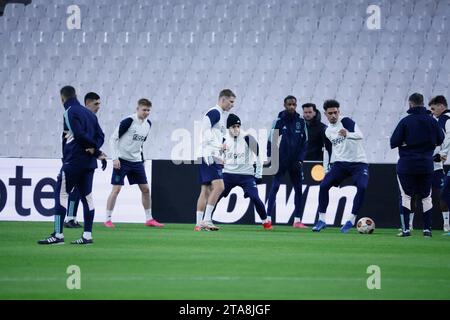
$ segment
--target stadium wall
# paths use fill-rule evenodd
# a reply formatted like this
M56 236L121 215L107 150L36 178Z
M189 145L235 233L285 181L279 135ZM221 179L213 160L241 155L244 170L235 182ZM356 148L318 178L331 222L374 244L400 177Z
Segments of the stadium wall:
M54 202L52 193L61 164L60 159L32 159L0 158L0 220L23 221L52 221ZM200 187L198 182L197 165L192 163L176 164L168 160L146 161L146 170L152 191L153 211L155 218L167 223L194 223L196 202ZM398 192L394 164L371 164L369 170L370 174L369 185L360 215L374 218L377 227L399 227L398 210ZM230 223L251 224L260 221L253 207L240 188L234 188L230 194L219 203L213 219L220 223ZM127 186L121 190L113 216L115 222L144 222L144 215L138 186ZM304 223L311 224L315 223L320 179L320 168L317 163L305 163L303 192L304 204ZM346 181L343 185L330 191L330 203L327 215L327 223L338 227L351 212L351 205L357 190ZM93 192L96 209L95 221L100 222L104 220L104 212L107 198L111 189L110 184L112 168L111 163L104 172L99 168L95 174ZM276 215L272 218L278 224L289 224L293 222L294 192L287 178L278 191ZM267 200L272 178L266 175L258 187L261 198ZM438 230L442 228L442 216L436 211L433 216L433 227ZM415 218L415 228L420 228L422 223L420 215ZM83 221L81 205L78 214L78 220Z

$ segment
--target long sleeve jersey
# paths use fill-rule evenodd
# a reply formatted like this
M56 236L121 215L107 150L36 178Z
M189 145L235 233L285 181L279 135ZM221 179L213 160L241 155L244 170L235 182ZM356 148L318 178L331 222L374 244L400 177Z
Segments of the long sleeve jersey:
M253 175L258 177L262 177L262 164L259 155L259 146L254 136L248 135L241 131L240 135L236 137L231 136L228 132L224 141L228 148L225 152L224 168L223 172L232 174Z
M278 143L275 140L275 130L278 130L279 136L279 144L278 148L280 165L284 166L288 166L298 161L304 161L308 145L308 134L305 120L297 113L291 115L287 111L283 111L278 114L278 118L274 121L267 145L267 156L271 158L272 156L272 145Z
M334 124L330 124L325 131L325 135L328 141L326 141L324 155L324 161L323 161L325 170L328 171L330 163L339 162L353 162L368 163L365 151L363 147L363 134L355 122L351 119L347 117L343 117ZM347 134L345 137L337 133L342 129L347 129Z
M224 112L222 108L216 105L215 107L210 108L202 118L202 135L201 154L203 158L207 160L212 157L215 158L223 158L222 147L226 133L226 130L224 120Z
M409 115L400 120L393 133L390 139L390 144L392 149L399 148L399 159L397 165L397 172L403 174L413 173L417 174L424 173L433 173L433 153L436 147L442 144L444 140L444 132L439 126L438 122L430 116L424 106L409 108L408 113Z
M100 154L100 149L104 142L104 134L99 125L96 115L80 104L76 98L71 98L64 103L65 112L64 113L64 129L62 146L63 152L63 163L65 164L74 165L83 168L97 168L97 162L96 157ZM94 155L89 154L86 149L94 147L95 151Z
M132 162L136 162L143 161L143 145L147 138L151 128L151 122L147 119L142 120L138 118L137 114L132 114L121 121L110 138L110 142L111 156L113 160L120 159L126 160Z
M444 112L435 120L437 120L440 127L444 132L445 137L443 142L441 146L436 147L435 152L434 150L434 155L439 154L442 156L448 156L448 154L450 150L450 121L448 121L450 118L449 113L450 115L450 110L448 110ZM434 162L434 170L443 170L444 162L442 161L438 161L440 162Z

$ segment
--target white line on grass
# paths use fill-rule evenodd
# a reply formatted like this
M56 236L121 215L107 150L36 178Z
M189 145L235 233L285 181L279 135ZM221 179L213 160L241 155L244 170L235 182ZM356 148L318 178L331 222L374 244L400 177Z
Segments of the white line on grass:
M321 282L326 281L355 282L365 281L365 278L351 277L346 278L324 277L316 277L312 276L308 277L278 277L274 276L270 277L260 277L250 276L251 277L236 276L176 276L156 275L152 274L151 277L137 276L124 276L116 277L100 276L96 277L90 276L89 277L85 276L86 281L143 281L147 280L156 281L154 279L166 281L179 281L183 280L194 281L241 281L248 280L279 281L298 281L313 282L317 281ZM64 281L66 277L24 277L22 278L0 278L0 282L36 282L59 281ZM411 279L405 278L384 278L383 281L411 281ZM433 281L448 283L450 283L450 279L434 279ZM414 279L415 282L424 282L429 280Z

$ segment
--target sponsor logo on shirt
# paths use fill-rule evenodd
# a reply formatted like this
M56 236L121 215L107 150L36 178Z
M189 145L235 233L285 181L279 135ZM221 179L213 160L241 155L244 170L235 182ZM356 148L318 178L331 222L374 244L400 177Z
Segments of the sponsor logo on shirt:
M142 136L137 134L133 134L133 136L132 140L135 141L141 141L141 142L145 141L145 136Z
M226 154L226 158L229 159L238 159L243 158L245 157L245 153L243 152L241 153L230 153Z
M335 146L343 142L343 140L344 142L346 138L341 136L342 137L335 138L337 139L332 139L331 142L333 146Z

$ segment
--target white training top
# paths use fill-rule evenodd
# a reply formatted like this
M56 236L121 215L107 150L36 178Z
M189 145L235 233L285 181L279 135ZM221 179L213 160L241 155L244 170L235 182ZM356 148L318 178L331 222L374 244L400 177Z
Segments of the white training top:
M450 149L450 121L446 120L448 121L445 121L445 127L444 131L445 135L444 141L441 146L437 146L434 152L433 156L439 153L442 156L448 156ZM434 164L434 171L441 170L445 169L444 168L444 161L439 161L441 162L433 162ZM435 117L436 121L438 121L437 117L436 119Z
M121 121L121 122L116 128L110 139L110 146L112 159L115 160L119 158L132 162L143 161L142 151L143 145L146 140L151 128L151 122L147 119L142 120L138 118L137 114L133 114Z
M262 167L260 159L255 152L258 152L258 146L256 140L251 136L246 134L241 130L240 136L236 137L231 136L229 132L226 134L225 141L227 148L225 152L224 168L223 172L233 174L251 175L262 179ZM256 164L256 170L255 172L254 164Z
M330 163L339 162L355 162L368 163L365 151L362 144L363 139L363 135L356 123L352 119L345 117L333 124L329 124L325 132L326 136L331 143L332 147L331 160L329 159L329 155L327 150L324 151L324 161L323 161L325 170L328 171ZM346 137L339 135L338 132L342 129L346 129L347 133Z
M222 147L223 143L226 133L226 129L224 117L224 112L222 108L217 105L208 110L202 119L202 135L201 154L204 159L208 161L208 158L212 157L219 158L223 158Z

